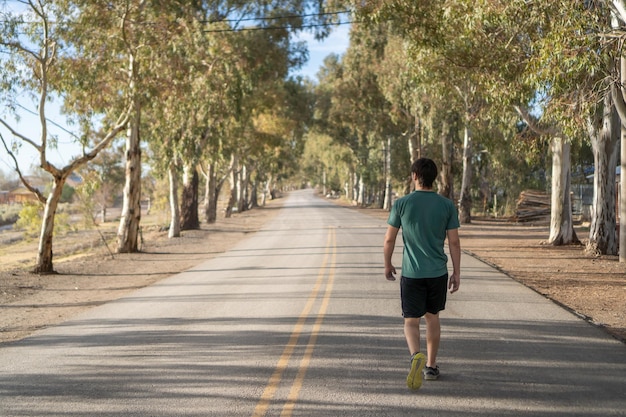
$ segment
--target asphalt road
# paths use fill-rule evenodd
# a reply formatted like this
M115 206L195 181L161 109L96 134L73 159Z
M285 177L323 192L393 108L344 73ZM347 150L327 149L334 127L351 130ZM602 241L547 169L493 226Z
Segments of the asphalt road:
M419 392L410 392L404 383L410 362L402 333L398 282L390 283L383 278L382 251L385 222L313 197L312 191L291 192L278 216L262 230L223 255L114 302L93 309L61 325L36 333L27 339L0 348L0 416L470 416L626 416L626 345L479 261L463 254L461 291L449 297L448 308L442 313L443 337L439 358L442 375L439 381L426 381ZM401 239L396 246L395 264L400 265Z

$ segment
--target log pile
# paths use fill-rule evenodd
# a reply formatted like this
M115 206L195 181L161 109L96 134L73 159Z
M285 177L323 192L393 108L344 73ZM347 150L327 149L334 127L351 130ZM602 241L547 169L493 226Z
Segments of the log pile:
M516 212L514 216L514 221L519 222L549 222L551 213L551 195L543 191L531 190L526 190L521 192L516 207Z

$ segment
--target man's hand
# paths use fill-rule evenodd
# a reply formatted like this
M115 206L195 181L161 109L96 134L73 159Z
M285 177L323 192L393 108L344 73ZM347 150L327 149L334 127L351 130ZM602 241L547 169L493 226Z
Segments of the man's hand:
M385 278L389 281L394 281L396 280L395 273L396 275L396 270L394 266L392 265L388 267L385 267Z
M384 245L384 252L385 278L389 281L395 281L396 270L392 263L392 257L395 245L396 238L399 231L399 229L389 225L385 236Z
M450 276L449 281L448 288L450 289L450 293L454 293L459 289L460 283L460 274L456 272Z

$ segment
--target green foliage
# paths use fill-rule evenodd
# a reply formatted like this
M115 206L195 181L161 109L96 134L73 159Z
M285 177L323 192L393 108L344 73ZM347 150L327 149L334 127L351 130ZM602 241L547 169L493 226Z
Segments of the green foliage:
M304 178L316 185L322 186L325 174L326 178L326 184L328 189L336 192L342 192L346 183L350 183L350 173L354 171L354 167L356 163L349 148L334 142L332 138L327 135L311 133L306 138L304 151L301 160L301 172Z
M42 204L29 202L24 204L19 214L19 218L15 224L15 229L23 231L27 237L36 237L40 234L42 223L43 209Z
M15 229L23 232L27 237L34 238L38 237L41 232L43 213L43 205L37 202L24 203L19 213L19 217L15 225ZM69 220L71 215L59 208L55 216L55 222L54 231L56 235L61 235L73 230Z

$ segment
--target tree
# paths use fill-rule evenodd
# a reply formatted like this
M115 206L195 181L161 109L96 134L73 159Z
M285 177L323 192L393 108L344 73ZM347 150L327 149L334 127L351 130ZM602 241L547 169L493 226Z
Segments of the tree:
M107 113L103 113L99 137L91 149L86 149L88 140L94 138L93 133L88 129L84 129L84 135L81 141L84 147L82 155L76 157L66 166L58 167L47 159L47 153L55 144L48 132L48 122L46 118L46 104L55 88L58 93L68 92L65 80L71 77L81 79L83 74L69 70L60 71L66 67L63 63L76 58L77 51L67 45L60 36L71 23L63 21L62 9L57 8L54 2L40 1L29 1L27 14L6 14L7 24L2 26L2 33L0 43L8 54L3 66L3 78L8 79L13 76L8 86L12 88L24 88L38 97L38 112L41 130L39 139L34 139L21 133L5 119L0 119L0 123L8 129L19 144L33 147L39 154L40 167L53 177L53 185L47 197L27 180L19 166L14 150L2 136L1 140L7 153L14 161L14 168L25 186L36 195L39 201L45 204L37 257L34 272L44 274L53 273L53 238L55 214L68 176L93 159L124 129L130 118L130 107L123 105ZM118 93L118 99L122 104L126 103L122 89ZM23 20L24 15L33 20Z
M491 58L500 58L481 47L476 47L481 38L483 27L467 16L477 13L474 2L433 2L419 1L415 2L393 1L387 2L371 1L365 3L359 12L376 24L385 20L391 20L397 33L407 41L410 58L415 68L421 67L421 83L450 89L445 97L452 97L452 93L456 93L456 99L447 104L455 107L462 116L464 141L463 150L463 172L459 200L459 216L462 223L471 223L471 200L473 148L473 125L479 121L479 117L486 104L484 98L487 87L483 76L486 67Z
M85 59L71 61L72 68L82 71L84 77L68 80L73 86L73 95L68 99L74 108L84 109L88 104L100 109L106 107L116 109L122 104L117 97L116 91L127 91L129 96L131 113L126 134L125 151L125 184L123 190L123 207L117 234L117 252L136 252L138 248L139 227L141 216L141 154L140 127L143 108L154 87L150 58L159 45L168 38L170 11L179 5L174 1L166 5L145 0L125 0L107 1L67 0L60 3L64 6L63 12L65 16L72 16L72 24L64 36L72 49L84 52Z
M322 132L332 137L340 144L350 149L356 163L349 174L348 197L360 205L365 205L375 201L382 207L384 200L385 180L383 175L384 159L383 149L389 137L402 137L401 128L391 117L392 107L380 88L378 77L381 72L380 66L387 41L387 28L378 27L372 32L356 27L351 30L351 44L341 61L332 56L325 62L327 66L320 74L319 96L316 113L317 125Z
M523 109L516 107L519 114L529 128L533 130L536 134L551 137L552 171L551 204L550 229L550 234L548 240L548 244L557 246L579 242L574 227L571 203L571 160L570 156L571 150L571 143L564 137L564 133L553 127L541 128L533 116Z
M91 203L99 205L100 211L100 218L103 223L107 221L107 209L112 203L121 190L124 180L124 171L121 162L120 153L119 149L115 149L107 148L100 152L95 159L81 170L80 174L90 190L87 194L91 200Z
M620 76L619 81L616 79L611 89L613 99L615 103L619 116L621 124L621 144L620 142L621 153L620 157L621 161L620 190L619 213L620 222L619 227L620 232L619 237L619 262L626 262L626 176L626 82L626 56L622 53L619 57L619 72ZM624 32L626 25L626 2L623 0L613 0L612 3L614 18L612 28ZM620 43L622 46L626 36L622 33ZM624 50L620 46L619 51Z
M616 76L615 65L618 48L614 41L605 35L609 28L610 10L605 2L567 2L559 5L551 4L535 5L536 12L552 18L542 26L541 36L533 42L533 53L529 61L529 77L545 98L543 109L545 118L558 124L568 136L575 137L580 130L586 132L594 152L594 197L590 232L587 250L592 253L615 254L617 249L615 233L615 180L616 148L619 132L619 124L615 118L614 101L610 91Z

